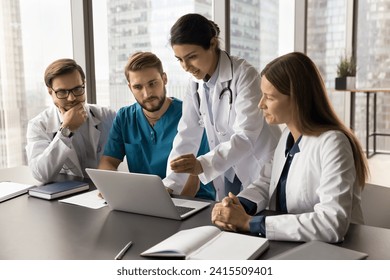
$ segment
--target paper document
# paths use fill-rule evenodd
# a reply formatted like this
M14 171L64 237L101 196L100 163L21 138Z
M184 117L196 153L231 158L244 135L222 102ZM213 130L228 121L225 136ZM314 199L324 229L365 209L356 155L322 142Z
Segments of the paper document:
M65 199L59 200L60 202L65 203L77 205L85 207L94 209L98 209L103 207L107 205L104 199L98 196L99 191L97 190L93 190L95 191L92 191L73 196Z

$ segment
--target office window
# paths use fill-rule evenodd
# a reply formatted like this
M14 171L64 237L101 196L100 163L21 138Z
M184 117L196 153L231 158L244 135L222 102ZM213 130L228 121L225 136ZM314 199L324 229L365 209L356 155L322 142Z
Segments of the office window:
M348 24L348 13L353 12L353 6L349 0L308 0L307 5L307 53L318 66L325 83L329 97L340 119L348 126L350 125L349 113L349 105L351 101L349 98L349 92L334 91L335 83L335 78L337 74L337 65L341 57L352 55L352 38L347 37L352 35L353 26ZM355 132L361 143L364 143L365 131L357 117L365 114L357 114L355 117ZM359 92L356 99L356 112L366 110L360 100L360 93Z
M55 59L63 57L72 57L72 49L70 4L69 0L37 0L33 1L27 0L0 0L0 65L0 168L27 164L25 152L27 122L50 104L50 99L44 84L43 75L46 66Z
M230 23L230 54L244 58L260 71L265 67L267 63L280 55L293 51L294 47L294 5L295 1L287 0L270 1L252 0L231 0L230 11L231 16Z
M317 64L324 79L331 100L340 118L348 124L346 108L349 108L348 92L334 92L334 80L336 76L337 64L341 56L354 54L357 62L357 68L356 87L361 88L390 88L390 54L388 50L388 40L390 33L388 28L390 21L388 16L390 8L390 0L366 0L358 1L342 0L308 0L307 5L307 53ZM389 108L390 98L388 94L378 93L377 98L377 132L388 133L390 126L390 112ZM366 136L366 95L362 93L356 93L355 112L363 112L355 114L355 133L363 144ZM386 137L378 137L377 144L377 150L390 150L390 139ZM348 23L352 14L355 18L355 26ZM353 29L356 28L356 39L352 40ZM370 111L373 112L373 97L370 101ZM372 116L370 116L370 127L373 127ZM356 45L352 45L355 40Z
M352 55L351 51L348 52L347 49L352 49L352 46L348 46L347 35L347 4L348 0L309 0L307 3L307 43L306 47L308 56L316 63L323 78L331 100L338 115L342 120L347 121L344 114L345 102L345 92L333 92L337 69L337 65L341 57L347 55Z
M129 105L135 102L132 94L127 87L127 81L123 71L129 55L137 51L153 51L162 61L164 69L168 76L167 95L183 99L189 76L183 71L176 59L169 44L169 32L171 27L178 18L187 13L194 12L202 14L208 18L212 18L212 0L172 0L168 1L156 0L109 0L105 1L93 1L95 52L95 58L97 93L97 104L108 106L116 110L121 107Z
M358 4L357 45L356 51L357 55L357 86L360 88L390 88L390 53L389 49L390 41L389 42L390 34L390 19L389 15L390 11L390 0L360 0ZM377 133L390 133L390 95L387 93L377 93ZM390 151L390 137L377 137L377 150ZM366 95L362 94L357 99L357 111L365 112ZM359 114L356 120L358 128L365 132L365 114ZM369 103L373 104L374 101L372 97ZM374 112L372 107L369 112ZM373 127L372 121L369 126Z
M351 49L347 42L347 4L348 0L309 0L307 7L307 53L314 61L317 64L325 82L327 88L334 88L334 79L336 76L337 67L340 57L347 55L352 55L351 51L347 51L347 49Z

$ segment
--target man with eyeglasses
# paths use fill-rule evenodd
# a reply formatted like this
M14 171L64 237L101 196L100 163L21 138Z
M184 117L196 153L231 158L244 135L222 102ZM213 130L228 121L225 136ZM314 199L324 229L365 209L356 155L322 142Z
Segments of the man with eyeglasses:
M44 183L52 181L57 174L63 173L86 178L85 167L96 168L103 153L105 144L108 138L109 131L115 117L115 111L108 108L86 103L85 85L85 75L83 70L73 59L59 59L50 64L46 69L44 77L46 86L54 104L29 121L27 131L27 144L26 149L29 166L35 178Z

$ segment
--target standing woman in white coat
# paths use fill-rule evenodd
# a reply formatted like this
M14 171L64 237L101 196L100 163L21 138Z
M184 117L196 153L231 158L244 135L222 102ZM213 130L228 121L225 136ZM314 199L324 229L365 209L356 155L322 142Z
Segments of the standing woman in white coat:
M366 158L356 137L337 117L329 101L320 73L310 58L301 53L289 53L270 62L261 73L261 88L263 95L259 105L268 124L287 124L275 152L270 184L259 179L250 188L258 190L258 199L243 208L241 199L231 194L213 208L212 221L217 225L229 230L244 231L261 234L271 240L305 241L318 240L329 242L338 242L343 240L350 223L364 223L361 207L361 192L368 175ZM252 215L265 209L275 210L283 214L275 216Z
M212 181L217 192L217 200L223 198L229 191L237 194L253 182L259 175L266 164L272 160L273 153L280 135L279 127L270 127L257 109L257 105L261 97L259 85L260 77L256 69L243 59L231 56L219 48L219 28L215 23L198 14L187 14L178 19L171 29L170 36L170 42L175 55L185 71L190 73L193 77L189 84L183 104L183 113L168 161L167 176L164 180L165 185L175 193L180 193L189 175L198 178L205 184ZM210 152L197 158L194 156L199 147L204 129L209 142ZM249 199L252 195L252 191L243 190L242 195Z

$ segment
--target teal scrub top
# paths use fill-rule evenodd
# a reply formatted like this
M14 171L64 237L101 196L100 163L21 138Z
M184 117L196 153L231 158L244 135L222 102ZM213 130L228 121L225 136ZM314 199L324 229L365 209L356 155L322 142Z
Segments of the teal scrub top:
M126 156L129 171L135 173L154 174L159 176L163 179L166 175L166 168L168 157L172 148L173 141L177 133L177 127L182 114L182 101L172 97L172 102L163 116L157 121L153 127L149 124L142 110L142 107L137 103L121 108L118 112L111 128L108 141L105 147L104 155L116 158L122 160ZM196 197L215 200L215 191L212 182L206 185L201 184ZM209 149L207 138L204 131L201 144L197 156L207 153Z

